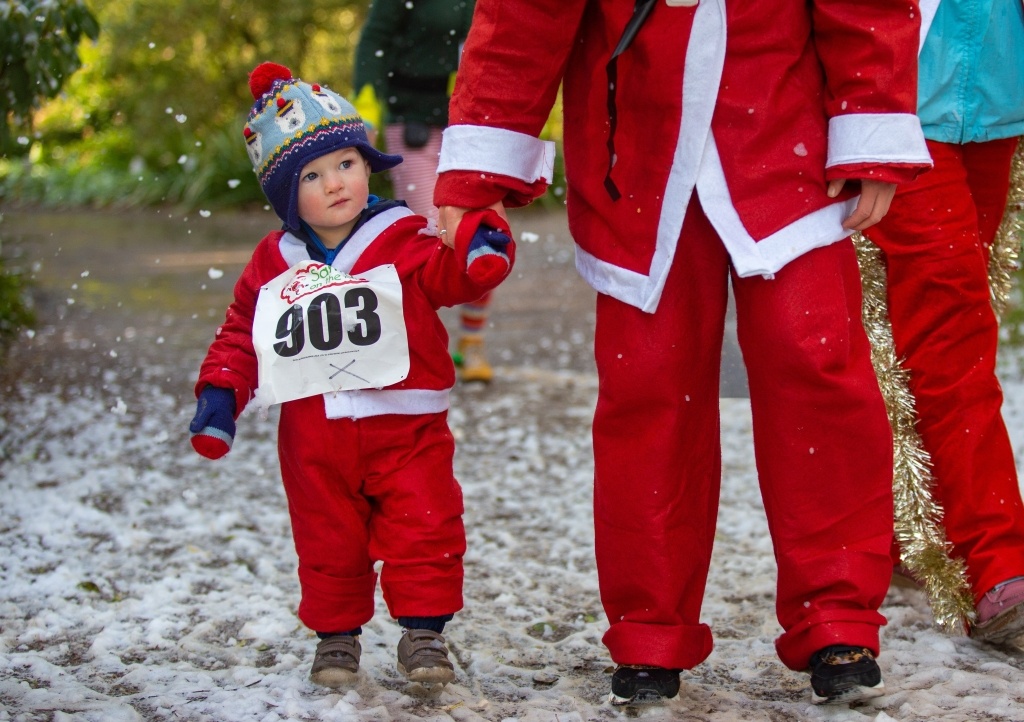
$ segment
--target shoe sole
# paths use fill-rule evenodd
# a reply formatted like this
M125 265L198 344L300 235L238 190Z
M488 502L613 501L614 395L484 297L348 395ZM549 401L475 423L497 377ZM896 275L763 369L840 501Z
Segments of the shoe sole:
M323 669L311 674L310 678L312 682L318 685L333 688L352 686L356 683L358 676L357 672L335 667Z
M653 704L675 698L678 694L668 697L662 695L657 692L648 690L641 690L636 695L627 698L618 696L613 692L609 694L608 699L609 704L616 706Z
M1005 612L995 617L983 625L976 625L970 629L970 636L974 640L997 644L1006 643L1016 638L1024 635L1024 604L1018 604Z
M872 687L857 685L841 691L829 697L822 697L817 695L812 688L811 692L812 703L816 705L832 705L847 704L858 701L880 697L885 694L885 689L884 682L880 682Z
M397 667L400 673L412 682L428 685L445 685L453 681L455 677L455 671L441 667L434 667L432 668L424 667L416 669L409 673L402 664L398 662Z

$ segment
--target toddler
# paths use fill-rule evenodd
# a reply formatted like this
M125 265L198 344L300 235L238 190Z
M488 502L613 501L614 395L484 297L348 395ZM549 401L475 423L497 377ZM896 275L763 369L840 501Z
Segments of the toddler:
M450 683L455 673L441 632L462 605L464 536L462 492L453 474L454 440L446 422L450 390L456 378L438 308L472 301L496 286L510 273L515 251L506 221L493 211L474 214L460 227L452 249L441 241L433 223L398 202L369 195L369 174L392 168L403 160L372 148L362 119L348 102L324 86L302 82L284 66L263 62L248 78L255 101L244 128L245 143L261 186L284 226L263 238L234 288L234 298L201 367L196 388L198 407L189 429L195 451L214 460L230 451L238 415L254 397L263 405L280 404L279 456L297 554L301 597L298 616L320 638L311 669L311 681L333 688L353 683L359 670L361 626L373 616L378 561L384 601L404 630L397 649L399 671L411 680L428 685Z

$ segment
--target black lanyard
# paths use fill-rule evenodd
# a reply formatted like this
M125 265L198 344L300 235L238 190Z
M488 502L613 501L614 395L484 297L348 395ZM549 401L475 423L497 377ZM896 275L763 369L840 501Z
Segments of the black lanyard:
M615 161L614 138L617 122L616 100L615 100L617 81L617 59L629 46L650 14L657 0L636 0L633 13L623 32L621 37L606 66L608 85L609 134L607 143L608 155L608 167L604 183L606 190L614 202L622 196L611 177L612 168Z

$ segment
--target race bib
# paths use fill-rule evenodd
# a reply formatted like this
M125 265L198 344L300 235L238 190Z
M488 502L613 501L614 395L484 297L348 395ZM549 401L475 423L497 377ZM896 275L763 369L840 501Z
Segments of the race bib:
M323 263L306 261L297 264L264 286L258 297L253 329L253 341L258 359L260 395L273 404L321 394L348 390L386 387L407 378L411 365L402 304L402 287L394 265L380 266L357 276L351 276Z

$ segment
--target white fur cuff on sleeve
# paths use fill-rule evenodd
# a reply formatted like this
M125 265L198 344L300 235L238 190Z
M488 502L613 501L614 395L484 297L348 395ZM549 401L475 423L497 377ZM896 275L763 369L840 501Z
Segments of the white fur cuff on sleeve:
M555 153L555 144L550 141L542 141L529 135L499 128L468 125L454 125L444 129L438 169L438 173L449 171L478 171L503 175L532 183L542 178L552 184Z
M844 165L874 163L883 164L932 164L919 120L915 114L864 114L854 113L834 117L830 120L829 129L827 167Z

